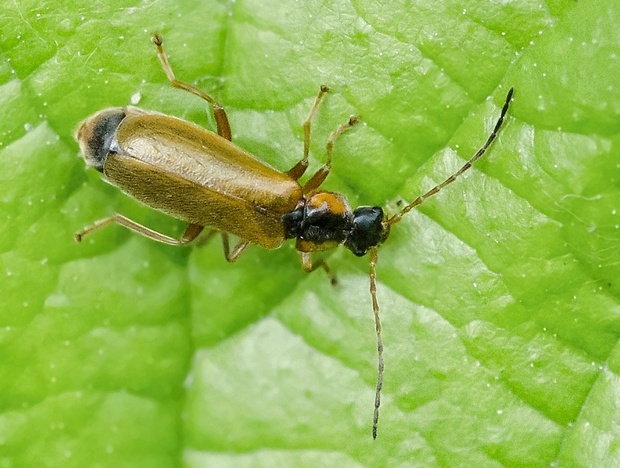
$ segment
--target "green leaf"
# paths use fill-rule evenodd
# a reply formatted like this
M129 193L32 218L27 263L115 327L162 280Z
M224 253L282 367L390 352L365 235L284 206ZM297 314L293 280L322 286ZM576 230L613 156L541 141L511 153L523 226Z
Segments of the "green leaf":
M0 23L0 219L0 466L550 466L617 466L620 462L620 303L620 7L614 0L533 2L441 1L346 2L164 1L53 4L22 0L5 5ZM202 100L169 86L148 37L156 30L162 33L177 78L196 84L226 106L236 143L281 170L289 169L302 155L302 124L322 83L332 87L313 124L310 173L322 164L328 134L355 113L364 123L337 140L332 172L323 187L346 195L353 204L379 205L391 212L451 174L483 144L495 122L508 87L515 86L514 100L499 138L471 171L403 219L379 251L378 278L386 366L378 439L372 441L371 430L377 355L366 258L355 258L343 249L324 254L340 283L332 288L321 270L306 276L291 243L274 252L252 247L232 266L224 260L218 241L197 249L163 246L113 226L74 244L73 233L95 220L118 211L154 229L179 235L184 225L137 204L84 168L73 134L80 120L107 106L137 105L214 127Z

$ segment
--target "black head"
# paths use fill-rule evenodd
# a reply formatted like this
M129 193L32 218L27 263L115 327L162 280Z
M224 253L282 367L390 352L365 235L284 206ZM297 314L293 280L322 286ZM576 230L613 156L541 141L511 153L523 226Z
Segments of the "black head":
M99 112L93 115L83 122L78 130L77 137L83 156L87 164L102 172L116 133L118 127L126 115L122 108L110 108Z
M367 206L358 208L353 211L353 217L352 226L346 240L343 244L357 256L364 256L368 250L384 242L387 238L389 234L389 226L384 221L384 213L381 207L370 207Z

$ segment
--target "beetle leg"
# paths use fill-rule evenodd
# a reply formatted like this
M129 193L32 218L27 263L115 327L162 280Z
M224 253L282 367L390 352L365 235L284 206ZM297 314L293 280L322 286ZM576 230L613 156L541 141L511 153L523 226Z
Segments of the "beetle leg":
M319 92L310 111L306 120L303 125L304 135L304 145L303 158L292 168L288 171L286 173L295 180L297 180L304 174L308 167L308 160L310 143L311 123L325 94L330 91L328 85L321 85Z
M230 141L232 137L231 129L227 115L223 107L209 95L200 90L194 86L181 81L176 78L167 58L163 48L163 39L160 34L156 33L152 37L152 41L155 45L157 49L157 54L163 69L169 81L173 87L187 91L201 98L209 103L212 107L217 127L218 134L224 138Z
M356 116L351 116L348 122L340 125L337 129L333 131L328 139L326 146L327 159L325 165L320 168L305 184L302 189L303 193L306 194L315 190L322 184L328 175L331 169L331 165L333 146L338 137L343 133L351 128L359 122L359 118Z
M219 231L215 229L210 229L205 235L200 238L198 245L202 246L208 242L214 235L218 233L221 235L223 251L225 257L228 262L235 262L249 244L249 242L245 241L240 241L234 248L231 253L230 249L229 238L227 233Z
M187 243L191 242L198 237L205 227L195 224L189 224L184 232L181 236L179 240L179 245L187 244Z
M222 240L222 244L226 260L231 263L235 262L239 257L243 253L250 243L242 240L230 251L228 234L223 232L221 234Z
M207 234L202 235L194 245L200 247L208 243L213 236L219 232L220 231L218 231L214 229L210 229L205 233ZM189 231L189 229L191 225L187 227Z
M337 284L337 280L336 276L332 273L325 260L321 259L313 264L311 260L311 256L310 252L299 252L303 270L308 273L309 273L319 268L323 268L327 275L329 279L331 284L335 286Z
M75 234L75 241L80 243L84 236L112 224L117 224L155 241L170 245L178 246L187 244L195 239L203 229L203 227L195 224L190 224L186 229L179 239L176 239L151 229L136 222L120 214L101 219L86 227Z

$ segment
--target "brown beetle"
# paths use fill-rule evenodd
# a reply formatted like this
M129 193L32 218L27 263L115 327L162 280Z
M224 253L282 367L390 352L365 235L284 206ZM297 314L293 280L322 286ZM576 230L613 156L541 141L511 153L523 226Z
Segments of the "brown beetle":
M460 169L438 185L415 199L393 216L386 216L381 207L363 206L353 210L344 195L318 190L330 171L333 145L338 136L356 124L359 119L352 117L331 134L326 145L327 161L303 186L298 182L308 167L311 121L328 88L322 85L304 125L304 147L302 159L287 172L280 172L231 143L231 131L226 112L212 97L193 86L176 79L163 50L161 35L155 34L152 39L162 66L172 86L185 90L205 100L212 106L217 126L217 134L189 122L174 117L132 107L105 109L86 119L79 128L77 137L85 162L102 173L103 178L127 194L149 206L189 223L179 240L150 229L118 213L97 221L74 235L78 242L87 234L111 224L118 224L156 241L172 245L184 245L194 240L207 226L211 228L210 234L221 233L224 253L228 262L234 262L251 243L270 249L278 248L286 239L295 238L303 269L308 272L320 267L336 282L324 260L312 264L310 252L326 250L342 244L358 257L370 252L370 289L377 338L378 366L372 433L376 439L384 368L380 318L376 289L377 247L387 239L391 226L399 222L404 215L454 181L484 154L499 132L513 95L513 88L509 91L495 127L485 143ZM242 240L230 251L227 234L233 234Z

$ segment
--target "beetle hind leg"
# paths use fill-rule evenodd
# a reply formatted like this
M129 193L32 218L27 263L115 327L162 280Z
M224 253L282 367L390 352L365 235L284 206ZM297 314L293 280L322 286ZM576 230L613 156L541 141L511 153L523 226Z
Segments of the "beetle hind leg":
M86 227L75 234L75 239L78 243L82 241L83 237L93 232L104 228L112 224L117 224L152 240L169 245L178 246L185 245L193 241L203 230L203 226L190 223L181 236L177 239L161 233L138 223L120 214L101 219Z
M163 39L160 34L156 33L152 37L152 41L155 45L157 49L157 54L163 69L169 81L173 87L187 91L201 98L209 103L213 110L216 122L218 134L224 138L230 141L232 137L231 129L227 115L223 107L209 95L194 86L177 79L169 63L163 48Z

